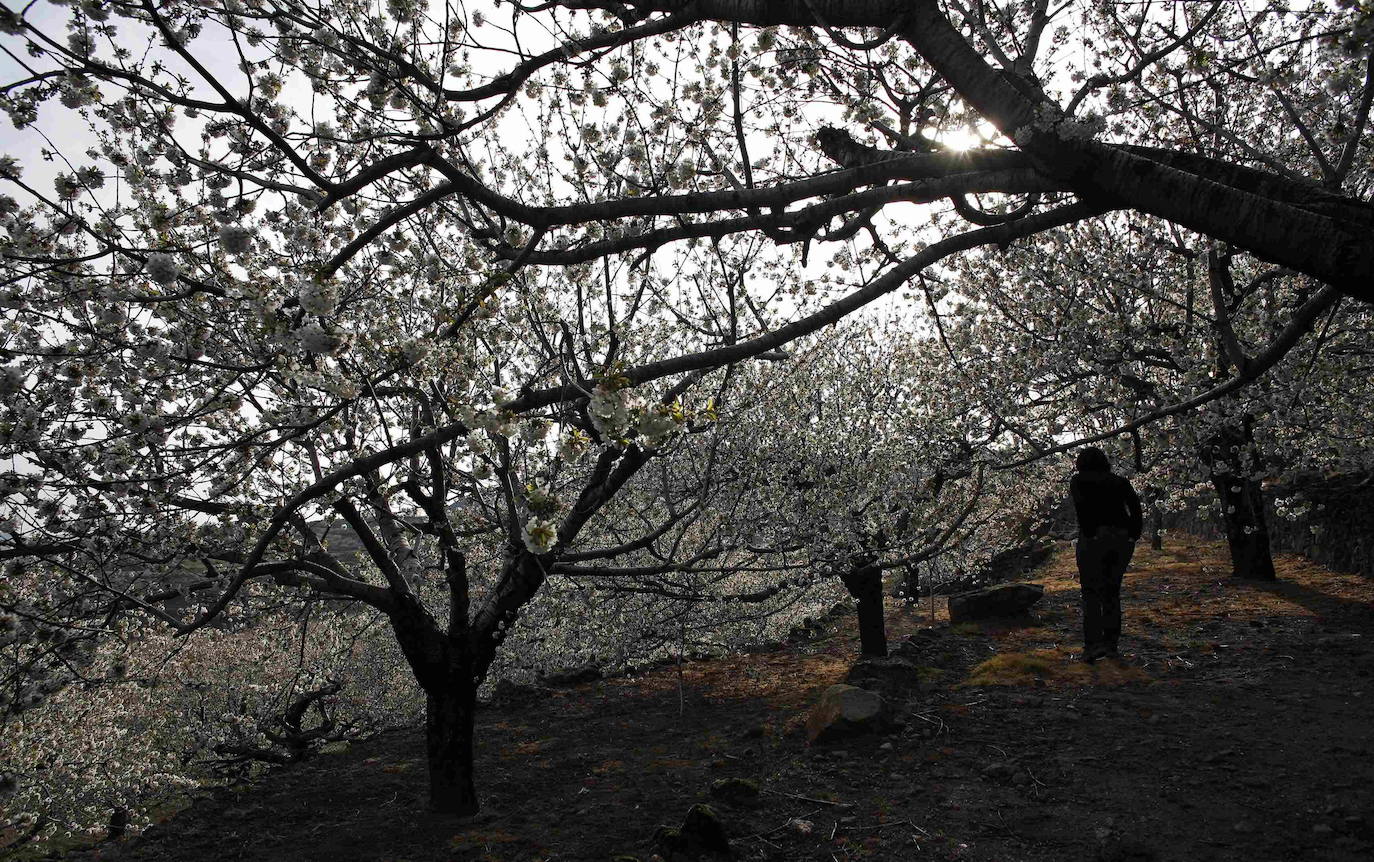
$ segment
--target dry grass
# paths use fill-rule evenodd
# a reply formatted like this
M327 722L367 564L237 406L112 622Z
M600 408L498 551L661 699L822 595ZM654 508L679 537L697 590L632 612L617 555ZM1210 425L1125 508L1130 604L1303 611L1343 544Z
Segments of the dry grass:
M503 845L514 845L524 843L523 838L509 832L498 829L488 829L486 830L473 830L453 837L449 843L452 850L459 851L479 851L490 853L495 849ZM489 856L484 858L500 858Z
M682 667L681 682L684 688L700 693L713 700L743 700L762 699L777 708L801 708L807 704L816 690L843 681L852 661L852 645L846 641L830 650L809 655L799 655L791 649L774 653L732 656L703 662L687 662ZM624 688L627 695L657 694L678 687L679 678L675 668L665 668L648 676L636 679L608 680L606 685Z
M975 666L958 686L1112 686L1150 681L1151 677L1141 669L1112 660L1100 661L1090 665L1077 661L1075 655L1064 648L1001 653Z
M1170 535L1162 552L1139 546L1122 590L1127 635L1123 646L1148 640L1154 650L1194 655L1210 653L1219 647L1201 629L1220 620L1265 625L1327 619L1351 607L1368 604L1369 583L1357 576L1332 572L1293 554L1274 556L1280 582L1270 585L1232 579L1225 544L1185 535ZM953 624L947 631L962 638L985 639L996 654L973 666L963 677L933 668L922 671L921 682L936 683L943 674L960 687L1108 687L1151 682L1174 666L1166 659L1149 662L1144 668L1110 659L1090 665L1079 662L1077 606L1079 586L1072 547L1066 546L1028 579L1045 587L1046 595L1030 625L995 622ZM833 636L803 651L792 649L683 664L681 685L712 700L763 700L775 708L804 710L827 685L843 681L853 659L852 621L843 618ZM889 606L888 633L892 643L932 621L926 601L917 606ZM677 669L667 667L640 679L607 681L606 685L624 688L627 695L661 693L679 685ZM949 624L945 599L939 598L935 608L935 623ZM789 723L784 721L776 730L786 734Z

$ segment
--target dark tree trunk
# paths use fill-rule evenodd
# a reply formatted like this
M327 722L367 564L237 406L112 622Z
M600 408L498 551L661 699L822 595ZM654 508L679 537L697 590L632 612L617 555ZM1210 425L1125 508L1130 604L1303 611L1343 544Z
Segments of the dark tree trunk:
M1224 527L1232 561L1233 577L1263 581L1275 581L1276 575L1272 558L1261 483L1257 477L1258 458L1248 420L1243 425L1229 427L1216 436L1210 454L1211 480L1220 502Z
M1156 502L1151 505L1151 549L1158 551L1163 549L1163 512L1161 506Z
M430 789L430 809L437 814L472 815L479 809L474 780L474 728L476 684L469 678L451 678L450 686L427 694L426 713L426 736Z
M857 612L861 642L861 653L866 656L887 657L888 648L885 630L883 599L882 590L878 589L871 595L858 600Z
M391 623L399 645L426 695L426 749L430 789L429 807L435 814L472 815L479 809L474 783L474 725L477 689L479 681L460 626L457 636L440 632L433 619L412 601L391 610Z
M1260 483L1252 479L1239 479L1234 476L1214 476L1213 481L1223 508L1223 521L1232 561L1233 577L1265 581L1277 580L1273 563Z
M127 833L129 822L129 811L121 807L113 810L112 816L108 825L106 839L113 841L124 837Z
M885 625L882 577L882 569L874 563L858 566L842 578L845 587L857 602L857 612L862 654L866 656L886 657L888 653Z

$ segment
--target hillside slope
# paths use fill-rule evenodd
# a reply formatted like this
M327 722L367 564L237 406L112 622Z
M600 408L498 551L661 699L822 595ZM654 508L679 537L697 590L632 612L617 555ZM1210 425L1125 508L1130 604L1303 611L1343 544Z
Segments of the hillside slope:
M471 822L443 821L423 813L424 771L419 733L390 734L234 791L216 791L139 839L81 854L85 859L171 860L606 860L619 853L649 858L657 824L679 824L691 803L711 800L711 782L728 776L753 779L763 792L751 806L717 805L740 859L1197 860L1368 860L1374 850L1374 583L1286 556L1279 558L1281 584L1233 582L1220 544L1172 536L1162 553L1142 548L1125 585L1127 664L1078 665L1072 549L1064 549L1033 578L1048 588L1033 628L950 626L942 613L931 629L923 607L890 612L892 643L911 635L927 672L893 699L906 724L897 733L812 750L799 729L807 706L822 688L843 679L858 649L851 621L816 641L704 663L668 668L636 680L609 680L527 702L486 709L479 721L479 785L488 809Z

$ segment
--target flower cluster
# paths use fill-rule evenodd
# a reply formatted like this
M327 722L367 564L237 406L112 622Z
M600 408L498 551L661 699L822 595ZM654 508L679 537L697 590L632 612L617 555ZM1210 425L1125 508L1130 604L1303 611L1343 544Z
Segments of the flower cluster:
M640 402L631 389L601 383L594 388L588 402L588 413L597 432L608 439L619 439L625 437L633 422L633 411L638 409Z
M300 289L298 296L301 309L309 314L320 316L332 315L338 302L337 292L332 284L313 279L306 282Z
M526 486L526 493L525 498L527 507L530 512L541 517L547 517L558 511L561 507L561 503L551 490L546 485L531 483Z
M223 225L219 231L219 242L226 253L236 255L244 254L250 250L254 236L254 232L247 228L235 225Z
M430 346L425 339L413 339L404 343L400 348L401 356L407 365L414 365L419 363L429 354Z
M596 431L605 438L612 440L627 440L633 431L639 441L645 446L659 446L681 427L687 418L679 403L668 405L659 403L647 404L626 385L616 385L616 382L598 384L593 390L588 402L588 414Z
M525 546L531 553L540 554L548 553L553 547L557 539L557 526L553 521L532 517L526 521L522 531L522 539Z
M154 253L149 256L146 262L145 269L146 274L156 283L163 286L167 286L175 283L180 275L181 271L179 266L170 255L163 253Z
M647 445L652 446L662 445L684 422L684 415L679 405L655 404L639 409L636 427L640 440Z
M313 321L304 324L294 332L294 337L299 347L309 353L332 355L343 349L348 344L348 339L345 335L332 331L319 323Z
M557 452L560 457L568 461L577 461L591 448L592 440L586 433L578 429L570 428L560 436Z
M9 396L21 391L26 376L21 368L14 366L7 366L0 369L0 395Z

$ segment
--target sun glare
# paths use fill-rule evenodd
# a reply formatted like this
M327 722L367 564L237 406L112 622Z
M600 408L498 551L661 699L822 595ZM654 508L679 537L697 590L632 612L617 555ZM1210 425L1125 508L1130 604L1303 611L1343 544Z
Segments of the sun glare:
M961 151L972 149L982 144L982 137L967 129L954 129L945 132L939 140L950 150Z

